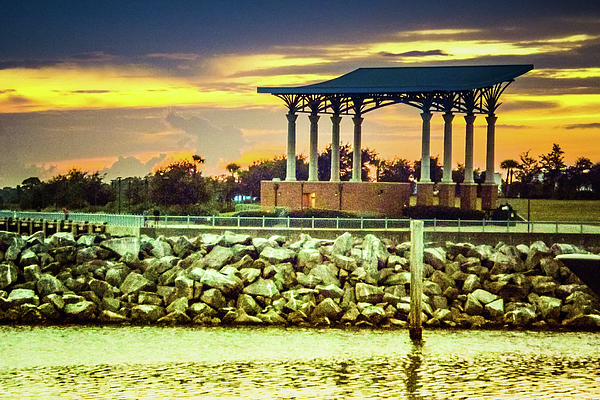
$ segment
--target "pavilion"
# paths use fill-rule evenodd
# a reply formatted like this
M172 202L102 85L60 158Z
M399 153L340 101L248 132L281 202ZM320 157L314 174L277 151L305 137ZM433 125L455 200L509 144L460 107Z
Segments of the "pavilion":
M325 209L350 211L367 214L396 212L409 204L411 192L410 183L361 182L361 128L365 113L394 104L404 104L420 109L422 120L421 172L417 185L417 205L433 205L433 183L430 178L430 121L434 112L443 112L444 128L443 177L438 186L439 205L455 207L455 185L452 179L452 122L456 113L463 113L466 122L465 143L465 178L460 187L461 209L475 209L477 200L477 187L473 174L473 128L477 113L486 115L487 127L485 183L481 187L481 209L492 209L496 207L498 188L494 180L496 112L501 94L515 78L533 69L533 65L517 65L361 68L331 80L311 85L292 87L258 87L258 93L269 93L283 100L288 109L287 171L285 181L261 181L261 205L268 207L279 206L297 209L312 207ZM308 181L296 182L296 120L299 112L308 114L310 125L310 152ZM332 123L331 136L332 149L330 182L318 181L318 123L321 114L330 114ZM354 124L352 179L348 182L341 182L339 166L340 123L343 115L350 115Z

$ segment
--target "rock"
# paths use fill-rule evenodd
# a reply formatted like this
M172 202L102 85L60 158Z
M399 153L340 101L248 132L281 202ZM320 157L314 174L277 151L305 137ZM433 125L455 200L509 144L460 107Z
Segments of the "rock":
M140 291L138 295L138 303L141 304L163 306L164 304L163 298L156 293L143 291Z
M187 237L183 236L179 236L171 239L172 244L172 249L174 253L178 257L183 259L191 254L196 250L194 246Z
M17 272L18 274L17 268L14 264L10 263L0 263L0 289L4 289L17 281Z
M586 329L595 328L600 328L600 315L595 314L587 315L580 314L572 318L564 320L562 324L569 327L582 328L588 328Z
M254 296L261 296L271 298L280 292L272 280L267 280L260 278L259 280L244 288L242 293L248 294Z
M439 270L435 270L430 278L431 282L432 282L437 284L440 288L442 292L442 293L447 289L450 287L455 287L455 283L453 279L444 272Z
M236 307L245 314L253 316L261 312L261 309L252 296L243 293L238 296Z
M472 315L480 315L483 310L483 306L476 297L474 297L472 293L467 294L467 299L465 303L464 309L467 314Z
M318 264L322 264L322 256L319 250L313 249L302 249L298 251L297 260L297 264L298 268L307 266L311 268Z
M294 263L296 258L296 254L293 250L282 248L266 247L260 254L260 258L268 261L272 264L277 264L289 262Z
M65 304L63 311L67 317L80 321L87 321L95 319L95 313L97 310L97 306L93 302L87 301L80 301L80 302L69 304Z
M126 295L136 293L140 291L156 291L156 285L150 281L140 274L135 272L131 272L125 279L120 288L121 292Z
M446 261L446 252L443 248L439 247L429 248L424 249L423 256L423 262L428 264L432 266L436 270L444 270Z
M51 294L58 293L63 293L64 289L63 284L55 277L49 274L42 274L36 283L36 287L39 294L42 298Z
M70 232L58 232L51 235L50 241L54 247L77 246L77 242L74 239L74 235Z
M442 294L442 290L440 286L437 283L429 281L424 281L422 286L423 294L430 296L440 295Z
M236 276L228 275L221 274L220 272L210 269L205 272L200 281L203 285L218 289L226 295L236 295L242 290L243 286L242 280Z
M248 245L252 243L252 237L246 234L238 234L230 232L225 232L218 242L217 246L231 247L237 244L242 245Z
M355 287L355 292L356 298L358 302L362 302L374 304L381 302L383 298L383 288L363 283L357 283Z
M88 284L90 288L99 298L103 298L107 292L111 291L112 288L111 285L104 281L95 279L91 279L88 283Z
M494 248L492 246L486 245L478 245L469 249L466 255L466 257L475 257L481 260L482 261L488 260L492 256Z
M352 236L349 232L345 232L345 233L338 237L337 237L332 246L331 251L332 255L337 255L348 256L353 246L353 240Z
M482 305L486 305L497 300L498 296L491 293L485 290L481 289L477 289L472 292L473 297L475 297Z
M585 253L580 249L576 246L569 244L558 243L554 243L550 248L550 251L553 256L555 256L563 254L574 254Z
M273 309L269 309L265 312L257 315L257 316L263 323L271 325L286 325L287 321L278 313L274 310Z
M551 276L534 276L532 280L531 280L533 292L540 295L547 293L551 293L557 289L558 285Z
M41 269L39 265L35 264L33 265L29 265L23 268L23 275L26 282L34 282L38 280L41 276Z
M136 322L145 323L156 322L165 315L165 311L163 307L152 305L136 305L131 310L131 319Z
M356 304L355 303L351 303L348 308L344 314L341 318L341 322L348 323L355 323L357 319L360 315L361 314Z
M343 312L341 308L334 302L332 298L326 298L317 305L310 316L311 321L315 321L323 318L327 318L331 321L335 321Z
M93 260L97 258L97 255L94 247L83 247L85 248L80 248L77 250L76 257L76 263L80 264L89 261Z
M505 323L511 324L517 326L523 326L527 325L531 323L535 320L535 312L529 307L519 307L513 310L505 312L504 319Z
M178 325L187 324L191 322L191 318L184 312L177 310L169 313L165 316L158 319L156 323L161 324Z
M377 272L381 269L386 267L389 254L382 241L372 234L367 234L364 239L362 256L363 260L362 266L366 270L367 275L377 280Z
M256 268L244 268L239 271L240 272L242 281L244 285L247 285L252 283L256 281L261 275L261 270Z
M553 258L542 258L540 261L540 265L542 270L547 276L552 277L556 279L559 278L560 267L561 265L558 261Z
M176 311L181 313L185 313L188 308L189 304L188 302L188 298L184 297L180 297L169 304L169 306L165 309L168 314L172 313Z
M101 306L102 310L106 310L111 311L116 313L121 307L121 301L117 299L109 297L104 297L101 301Z
M265 323L259 318L255 316L251 315L248 314L244 312L240 312L237 317L233 322L234 325L261 325Z
M38 264L39 260L37 254L30 250L31 249L27 249L23 251L22 251L19 264L21 267L25 267L29 265Z
M65 303L61 295L55 294L51 294L47 296L42 298L43 303L48 303L53 305L57 310L62 310L64 307Z
M337 286L333 284L331 284L326 286L322 285L317 285L315 289L319 292L319 294L326 298L339 299L343 298L344 296L345 291Z
M498 299L493 301L489 303L485 304L485 310L490 319L496 320L502 318L504 314L504 300L500 298Z
M216 245L204 258L203 263L206 267L206 268L219 270L220 269L231 261L233 257L233 252L231 248Z
M462 288L463 292L468 293L470 293L477 289L481 287L480 280L480 279L477 275L473 274L469 274L467 278L465 280Z
M117 287L121 287L126 277L132 272L127 265L123 263L119 263L108 269L105 275L105 281L112 286Z
M10 293L7 299L11 307L15 307L19 306L23 304L31 304L37 306L40 304L39 298L33 290L27 289L13 289Z
M204 291L200 299L205 303L216 309L220 309L227 306L227 301L224 296L222 292L218 289L213 288L208 290Z
M538 303L537 303L539 308L538 311L543 319L550 319L557 320L559 319L562 305L562 300L555 298L547 296L540 296Z
M98 321L105 323L121 323L129 321L126 317L119 314L115 312L108 310L103 310L98 317Z
M368 321L374 324L379 324L385 317L385 310L381 307L377 305L367 304L361 311L361 315L365 317Z
M534 269L538 265L542 258L546 257L546 256L550 255L550 250L543 241L536 241L530 246L526 261L526 266L530 269Z
M336 278L337 273L337 269L334 265L328 264L330 265L321 264L316 266L310 271L309 276L313 276L317 279L314 280L320 281L323 285L329 285L333 284L339 287L341 286L340 281Z
M123 256L127 253L138 254L140 250L141 243L139 238L127 237L122 238L117 238L113 239L105 240L101 242L100 246L116 253L120 256Z

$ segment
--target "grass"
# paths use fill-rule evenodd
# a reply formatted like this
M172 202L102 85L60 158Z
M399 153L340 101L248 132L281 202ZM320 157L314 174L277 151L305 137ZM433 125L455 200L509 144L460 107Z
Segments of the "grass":
M528 200L530 203L529 220L534 221L571 221L594 222L600 222L600 200L561 200L539 199L511 199L499 198L498 205L509 203L517 213L524 218L528 220Z

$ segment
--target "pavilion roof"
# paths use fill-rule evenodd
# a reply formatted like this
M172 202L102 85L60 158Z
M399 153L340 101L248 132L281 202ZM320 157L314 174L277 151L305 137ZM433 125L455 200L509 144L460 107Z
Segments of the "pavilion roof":
M334 79L310 85L291 87L258 87L258 93L309 95L311 94L374 94L452 92L460 92L491 87L504 82L509 82L533 69L533 65L529 64L519 65L493 65L459 66L417 67L396 67L360 68Z

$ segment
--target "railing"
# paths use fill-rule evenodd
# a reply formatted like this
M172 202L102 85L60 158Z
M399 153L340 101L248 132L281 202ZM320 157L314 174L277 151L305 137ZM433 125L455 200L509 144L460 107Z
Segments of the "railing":
M358 231L363 230L410 230L410 219L367 218L301 218L279 217L232 217L210 216L166 216L115 214L99 213L95 214L81 213L68 213L68 219L72 221L95 223L105 223L109 225L132 227L152 227L223 228L289 229L293 230L306 229L320 229ZM458 220L432 220L424 220L425 231L454 232L498 232L521 233L600 233L600 222L529 221ZM65 220L65 215L61 212L50 212L44 213L26 212L0 211L0 217L41 220Z

